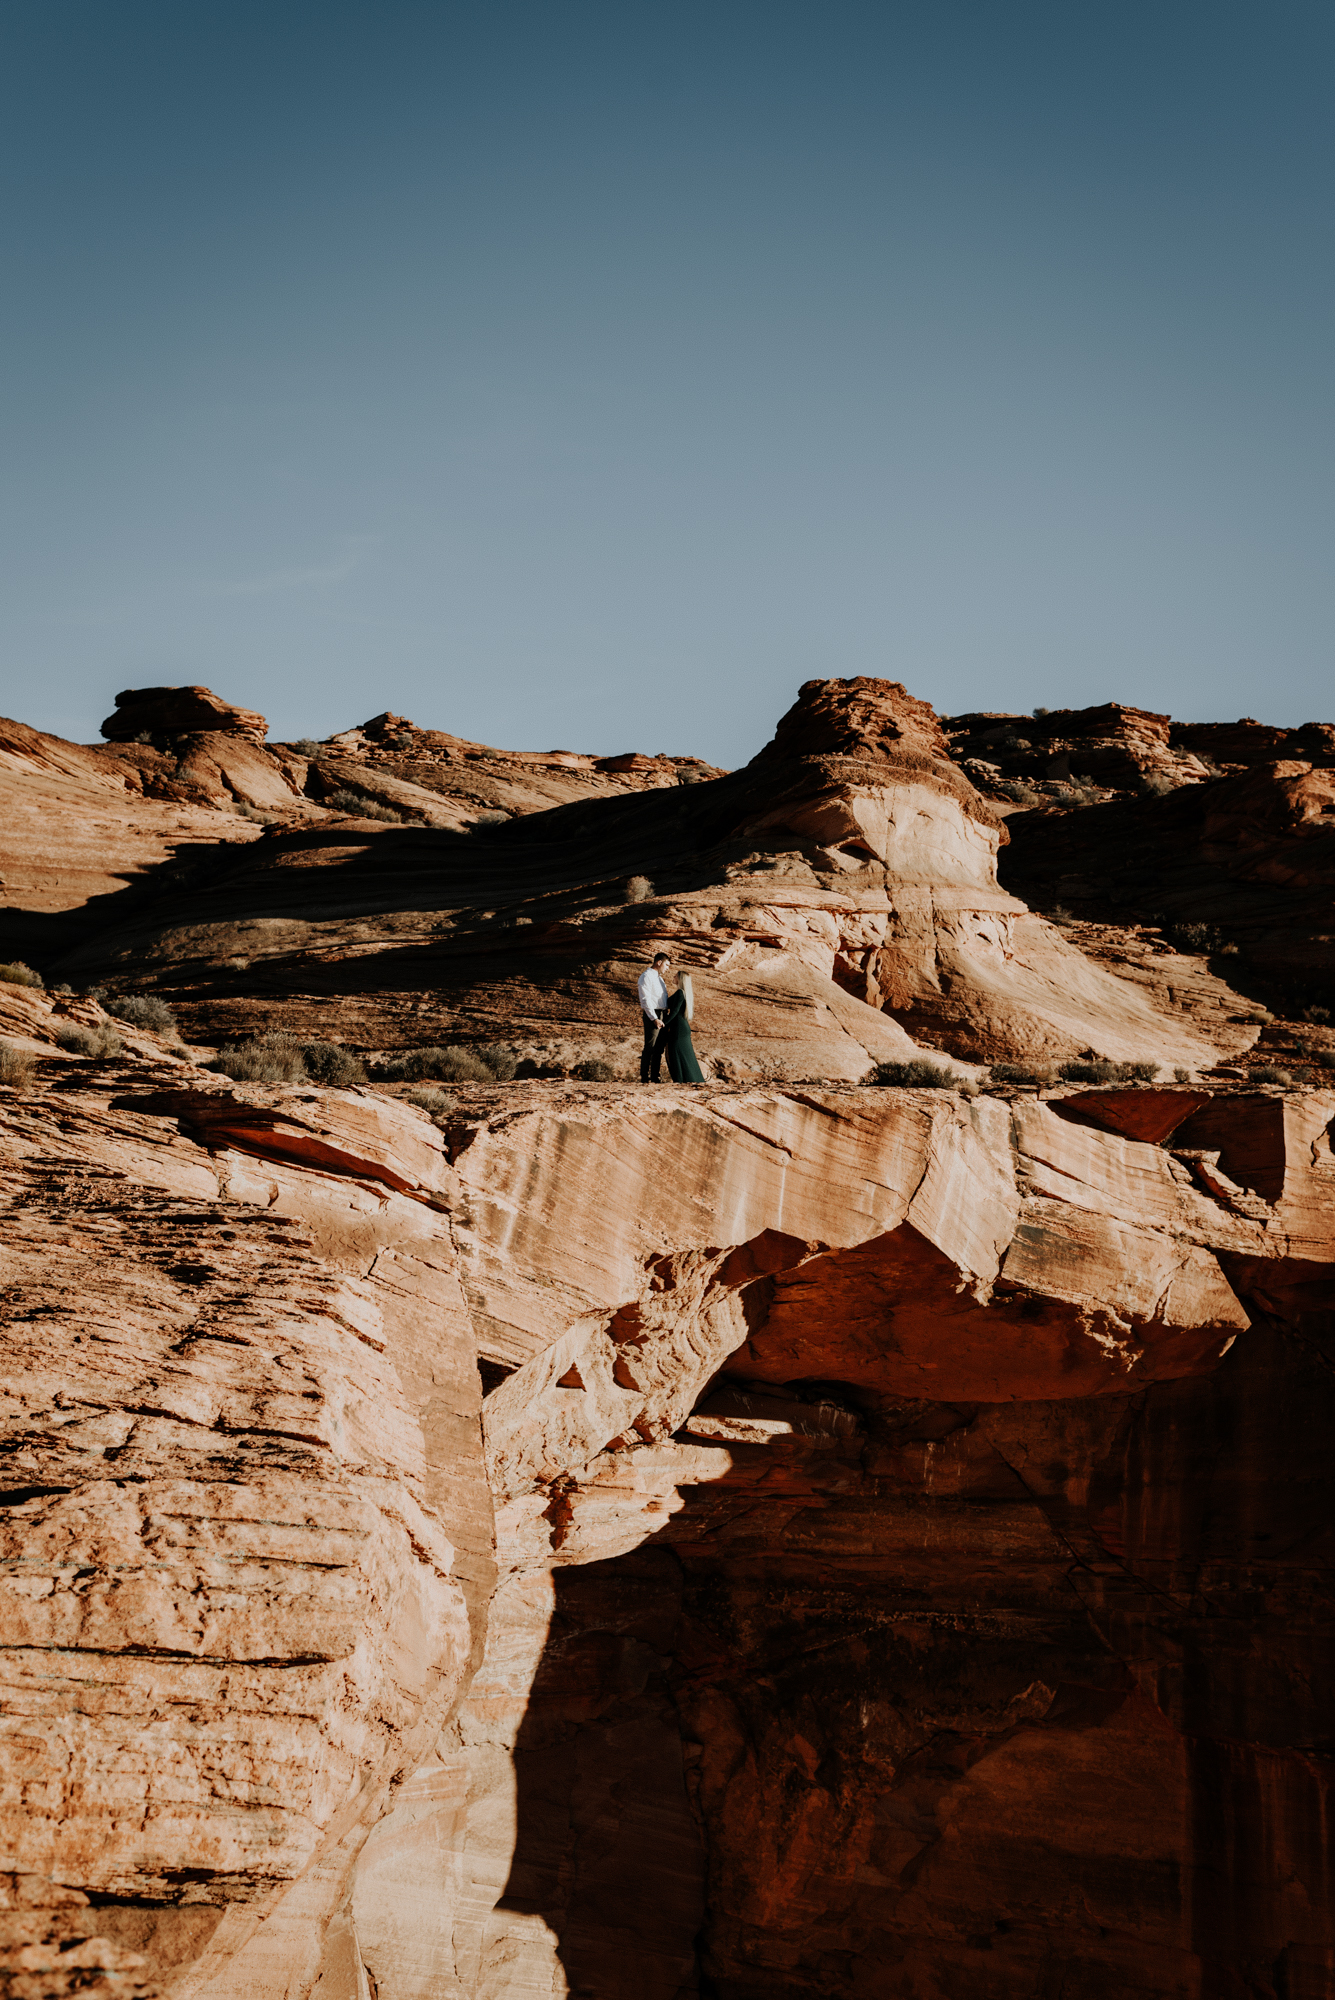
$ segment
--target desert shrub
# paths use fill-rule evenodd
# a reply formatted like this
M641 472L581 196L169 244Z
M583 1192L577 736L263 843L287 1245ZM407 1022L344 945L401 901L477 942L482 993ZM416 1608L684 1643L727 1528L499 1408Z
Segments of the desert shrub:
M1290 1072L1276 1065L1257 1065L1250 1070L1250 1079L1255 1082L1284 1086L1290 1086L1293 1080Z
M224 1046L210 1067L233 1080L272 1083L306 1081L308 1076L299 1050L276 1047L260 1042L251 1043Z
M103 1002L105 1011L130 1025L175 1038L179 1036L178 1026L171 1008L155 995L108 996Z
M1038 1067L1012 1062L1002 1062L991 1065L990 1076L992 1081L999 1083L1038 1086L1052 1081L1053 1071L1047 1067Z
M654 892L652 880L642 875L635 875L625 881L622 892L624 901L628 903L642 902L651 898Z
M0 964L0 980L21 986L40 988L44 987L43 977L21 961Z
M1323 1006L1310 1006L1305 1011L1303 1017L1306 1021L1316 1025L1328 1024L1330 1020L1330 1009Z
M698 769L678 767L677 774L679 785L693 785L708 782L708 773Z
M472 823L475 827L488 826L494 826L508 823L510 815L501 810L487 810L476 815Z
M400 824L405 823L409 816L400 810L359 794L343 786L329 794L322 802L327 808L353 816Z
M516 1059L509 1050L498 1044L485 1044L478 1047L474 1053L484 1064L492 1077L499 1081L513 1080L516 1070Z
M1174 1080L1179 1083L1186 1083L1191 1081L1192 1072L1189 1069L1181 1066L1174 1067Z
M1272 1021L1273 1017L1267 1010L1258 1008L1242 1013L1238 1018L1242 1024L1262 1026L1267 1025Z
M70 1027L59 1032L57 1039L58 1046L67 1053L94 1059L104 1059L122 1054L123 1044L119 1035L109 1028L88 1029L77 1027Z
M318 1039L301 1043L301 1053L307 1072L313 1081L331 1087L341 1088L366 1082L367 1072L364 1064L359 1057L342 1046L328 1041Z
M457 1082L481 1082L494 1080L493 1071L475 1050L459 1046L428 1046L411 1051L400 1057L392 1058L381 1067L380 1074L386 1081L417 1081L429 1079Z
M1151 1061L1135 1061L1117 1062L1107 1058L1070 1060L1060 1067L1059 1074L1064 1081L1102 1084L1137 1081L1154 1081L1161 1065Z
M1003 795L1013 803L1026 807L1032 807L1041 803L1040 794L1030 785L1021 780L1008 780L1002 782L999 788Z
M9 1042L0 1042L0 1083L22 1088L30 1082L35 1065L35 1060L31 1052L24 1050Z
M1056 905L1050 913L1050 921L1059 926L1069 925L1077 921L1073 913L1063 905Z
M237 814L253 822L266 826L278 823L280 816L255 806L247 802L237 802L234 808Z
M1119 1065L1107 1059L1100 1058L1091 1060L1072 1060L1061 1065L1058 1073L1063 1081L1073 1082L1107 1084L1118 1080Z
M1007 732L998 739L998 748L1013 753L1027 753L1033 748L1030 741L1013 732Z
M1036 719L1045 717L1051 712L1049 708L1045 706L1035 706L1031 712L1032 716Z
M1143 796L1165 796L1177 789L1171 777L1164 773L1155 772L1145 775L1140 788Z
M418 1087L405 1092L403 1100L428 1113L434 1119L442 1118L456 1108L457 1100L442 1091Z
M1182 950L1197 951L1217 951L1222 942L1222 936L1217 927L1201 922L1181 922L1170 925L1167 930L1167 937Z
M1335 1049L1325 1049L1312 1051L1312 1059L1323 1067L1335 1069Z
M597 1081L606 1082L616 1080L616 1071L610 1063L603 1059L594 1058L583 1061L576 1065L571 1073L574 1078L581 1081Z
M885 1061L876 1065L874 1080L877 1085L887 1087L913 1087L956 1088L965 1081L962 1075L925 1058Z

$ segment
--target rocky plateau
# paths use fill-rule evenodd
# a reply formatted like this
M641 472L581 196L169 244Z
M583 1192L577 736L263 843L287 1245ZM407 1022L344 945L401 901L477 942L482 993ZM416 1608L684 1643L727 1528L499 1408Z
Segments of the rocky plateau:
M1330 1797L1335 1734L1335 1031L1335 729L1181 724L1129 708L943 718L894 682L811 681L748 766L724 773L691 756L500 752L385 714L323 742L269 743L263 718L198 687L128 690L91 746L0 721L0 1307L2 1429L0 1993L25 2000L1143 2000L1335 2000ZM694 979L703 1085L640 1085L635 977L660 944Z

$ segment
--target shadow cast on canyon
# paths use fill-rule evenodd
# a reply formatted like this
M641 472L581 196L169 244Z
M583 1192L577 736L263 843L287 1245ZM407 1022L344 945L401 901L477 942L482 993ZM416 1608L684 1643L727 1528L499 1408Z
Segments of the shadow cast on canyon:
M683 1490L684 1508L631 1554L556 1570L554 1615L515 1753L518 1837L500 1909L541 1918L551 1931L570 1994L593 2000L829 2000L907 2000L966 1992L972 2000L1185 2000L1327 2000L1335 1985L1327 1826L1332 1700L1331 1540L1335 1382L1324 1357L1263 1320L1211 1377L1070 1403L884 1409L819 1463L771 1465L749 1447L720 1483Z

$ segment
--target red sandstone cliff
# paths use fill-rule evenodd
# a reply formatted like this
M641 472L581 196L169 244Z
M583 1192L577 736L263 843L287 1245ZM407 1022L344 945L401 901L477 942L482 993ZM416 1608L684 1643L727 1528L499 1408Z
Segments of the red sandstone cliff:
M629 875L681 814L680 869L657 900L553 919L541 956L571 1039L601 1045L595 986L659 933L699 967L733 1079L657 1091L560 1079L464 1087L434 1120L389 1089L238 1086L122 1024L120 1051L79 1055L59 1035L108 1025L94 1000L0 981L0 1043L32 1058L0 1085L6 1552L0 1583L7 1872L0 1871L0 1980L13 1995L353 2000L532 1994L994 2000L1335 1993L1329 1858L1330 1570L1335 1091L1198 1075L1252 1039L1200 964L1188 1021L1158 978L1111 972L995 888L998 817L951 764L931 712L883 683L815 684L745 772L538 810L555 828L532 910L596 850ZM459 895L450 840L481 840L468 883L520 880L543 848L517 825L472 836L368 826L345 848L319 805L296 803L311 831L241 832L187 925L170 888L132 903L133 947L89 918L67 954L143 968L199 1014L285 1005L298 924L310 1001L386 1048L485 1019L489 974L452 922L425 993L417 925L428 879ZM899 1090L842 1081L829 1051L948 1040L1061 1051L1074 995L1098 1016L1102 1050L1200 1047L1182 1085ZM113 796L100 757L41 740L18 778ZM244 1005L209 968L244 922L258 934ZM977 937L979 910L1033 933L1028 954ZM795 1027L768 1037L774 1075L757 1074L761 993ZM871 915L856 969L827 935Z

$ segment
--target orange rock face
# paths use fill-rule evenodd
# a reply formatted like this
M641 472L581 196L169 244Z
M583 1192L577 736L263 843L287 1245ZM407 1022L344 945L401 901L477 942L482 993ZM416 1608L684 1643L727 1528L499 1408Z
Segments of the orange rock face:
M192 715L168 742L86 750L16 729L5 740L14 797L37 804L104 801L107 842L159 839L158 812L236 829L192 886L157 884L151 856L111 938L89 896L32 893L15 921L59 920L66 968L118 966L174 996L188 1025L287 1022L390 1050L527 1018L532 1046L615 1049L643 946L664 935L695 974L706 1083L655 1088L566 1077L461 1086L420 1108L377 1081L346 1090L233 1082L82 995L0 979L0 1393L6 1461L0 1559L0 1980L16 1999L93 1992L104 2000L482 2000L567 1994L610 2000L1087 2000L1316 2000L1335 1992L1329 1857L1335 1090L1200 1075L1254 1037L1174 1018L1173 981L1086 951L996 887L1000 817L960 773L932 711L890 682L813 683L745 771L685 780L670 759L515 758L511 820L478 826L470 751L496 785L503 757L382 715L320 758L370 801L415 784L458 824L395 825L324 806L308 751ZM883 1089L863 1082L873 1056L911 1055L924 1047L1065 1051L1183 1056L1188 1080ZM291 799L266 831L222 805L153 797L151 786L272 781ZM1320 791L1272 763L1238 782L1281 788L1289 816ZM607 884L657 869L652 898L594 901Z

